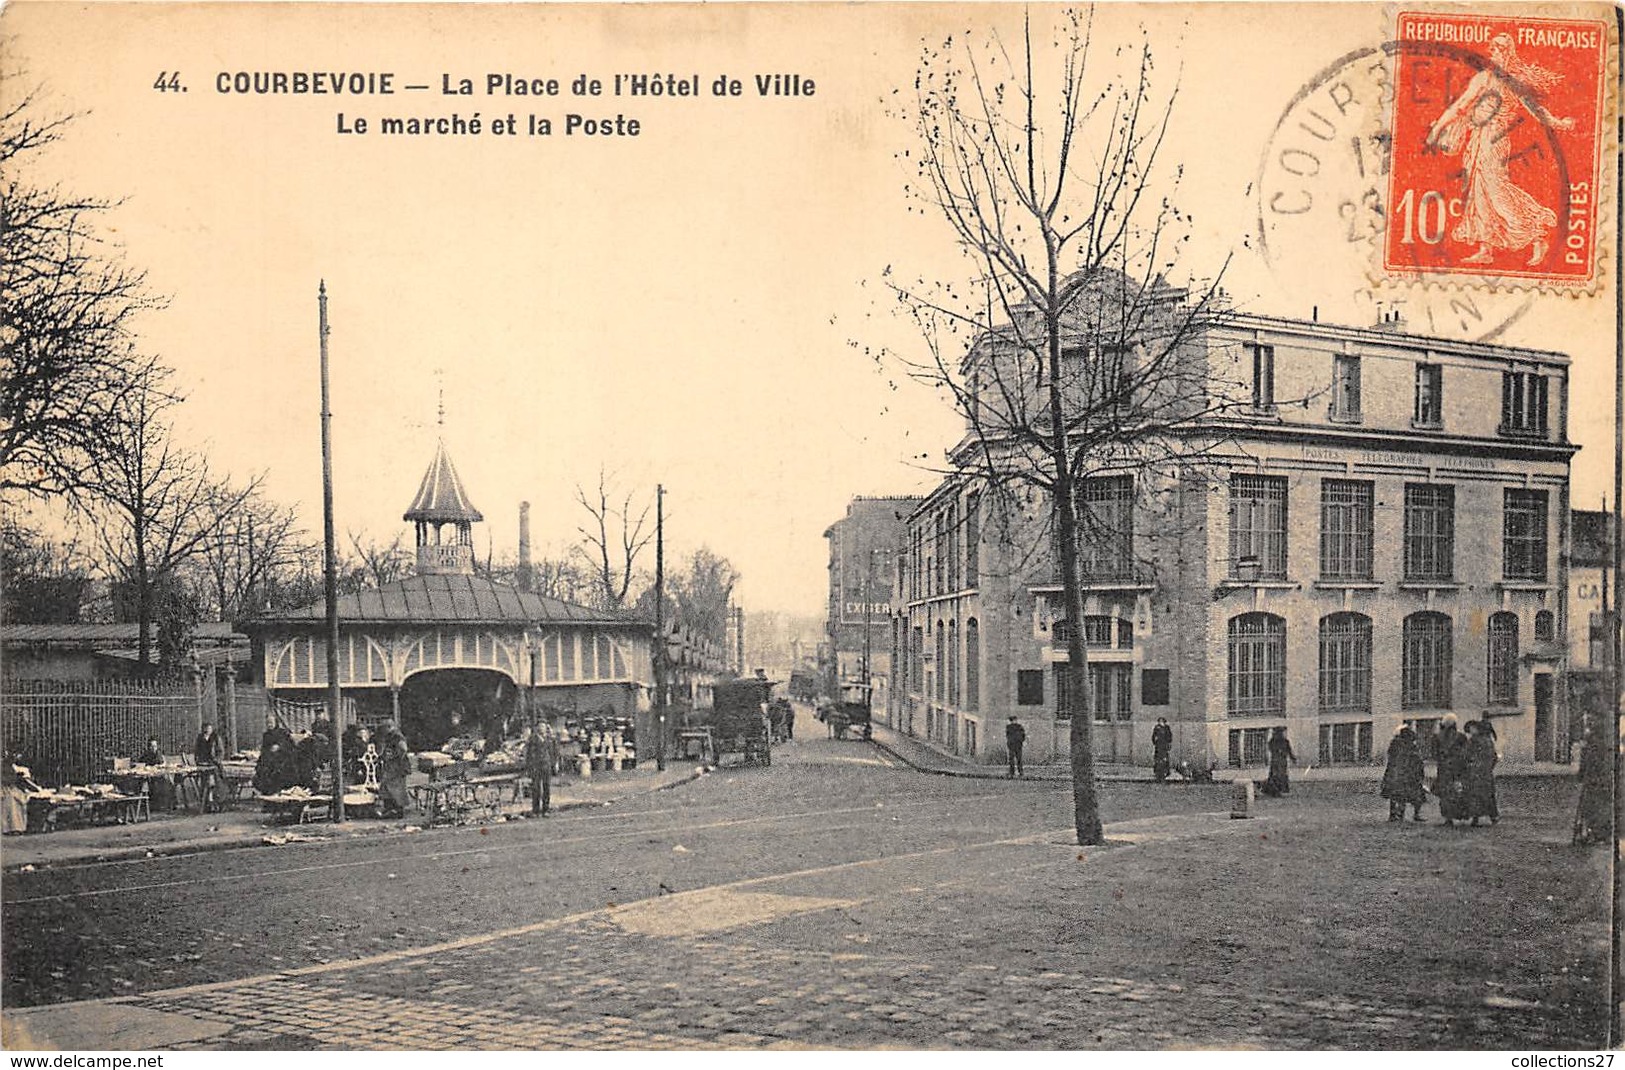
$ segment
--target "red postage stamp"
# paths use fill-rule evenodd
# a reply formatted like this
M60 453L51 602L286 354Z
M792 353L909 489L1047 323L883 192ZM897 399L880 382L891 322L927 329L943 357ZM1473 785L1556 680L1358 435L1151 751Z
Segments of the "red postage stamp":
M1600 21L1543 19L1517 16L1403 12L1397 15L1389 211L1383 262L1387 272L1405 275L1476 275L1578 286L1592 282L1597 270L1597 216L1608 25Z

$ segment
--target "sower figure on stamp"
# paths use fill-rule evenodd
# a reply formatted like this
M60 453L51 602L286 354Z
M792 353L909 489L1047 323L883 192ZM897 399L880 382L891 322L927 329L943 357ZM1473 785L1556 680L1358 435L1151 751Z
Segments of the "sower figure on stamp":
M1425 144L1449 154L1460 153L1465 184L1460 219L1450 234L1453 240L1479 246L1461 262L1480 265L1492 261L1492 249L1515 251L1531 248L1528 265L1539 266L1550 250L1550 235L1557 225L1557 213L1514 182L1509 171L1510 129L1523 118L1515 105L1519 105L1539 122L1557 130L1572 129L1575 120L1553 116L1535 97L1561 82L1562 76L1519 58L1511 34L1500 33L1490 43L1491 64L1475 74L1460 95L1433 122Z
M1023 751L1026 735L1025 728L1020 724L1016 715L1010 714L1006 729L1006 740L1008 755L1008 768L1007 777L1024 776Z

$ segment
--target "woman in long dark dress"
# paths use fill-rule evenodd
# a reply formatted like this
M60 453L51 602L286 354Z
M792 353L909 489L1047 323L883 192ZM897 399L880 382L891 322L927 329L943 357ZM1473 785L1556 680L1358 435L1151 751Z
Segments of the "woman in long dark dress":
M1269 760L1269 771L1268 776L1262 788L1264 794L1272 796L1284 795L1290 791L1289 769L1290 763L1295 757L1284 727L1275 727L1268 742Z
M1387 762L1381 788L1381 795L1389 800L1390 810L1389 821L1402 822L1407 804L1414 809L1413 821L1422 822L1421 809L1426 800L1425 773L1423 760L1414 731L1408 723L1402 723L1395 733L1387 751Z
M1497 761L1494 731L1483 722L1471 722L1468 726L1468 738L1465 749L1464 799L1466 817L1476 826L1480 817L1488 817L1493 825L1498 822L1498 809L1493 771Z
M1454 714L1447 714L1441 720L1436 739L1437 769L1433 791L1438 797L1443 822L1448 825L1467 817L1465 802L1466 737L1457 727L1457 722Z
M379 802L381 814L386 817L402 817L410 804L406 783L410 772L409 752L406 740L394 724L390 723L383 730L382 758L379 776L380 780Z

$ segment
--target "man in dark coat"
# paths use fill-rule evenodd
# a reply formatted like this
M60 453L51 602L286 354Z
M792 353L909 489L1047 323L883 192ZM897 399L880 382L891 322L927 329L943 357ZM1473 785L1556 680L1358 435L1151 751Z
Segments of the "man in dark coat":
M1173 734L1165 718L1159 716L1151 737L1153 747L1154 775L1159 783L1167 780L1171 769L1170 757Z
M1275 727L1268 742L1269 762L1269 770L1267 778L1262 788L1264 794L1275 797L1289 793L1290 789L1289 766L1295 756L1284 727Z
M1449 825L1458 819L1464 819L1468 816L1465 803L1466 738L1457 728L1457 718L1452 714L1446 714L1441 720L1436 742L1437 764L1434 792L1438 797L1443 823Z
M1381 795L1390 801L1390 822L1402 821L1407 804L1414 809L1413 821L1422 822L1420 811L1426 800L1424 764L1414 731L1408 723L1401 723L1390 743L1387 754L1387 762L1381 788Z
M1006 741L1008 756L1008 766L1007 777L1024 776L1023 755L1026 732L1015 714L1010 714L1006 729Z
M530 782L531 817L544 816L550 814L551 792L551 780L554 761L554 745L548 726L539 724L533 729L528 729L524 747L524 759L526 772Z

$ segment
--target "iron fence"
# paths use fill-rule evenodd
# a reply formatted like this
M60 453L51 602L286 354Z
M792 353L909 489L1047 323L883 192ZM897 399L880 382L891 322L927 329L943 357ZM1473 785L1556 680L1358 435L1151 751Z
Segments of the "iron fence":
M86 783L105 776L110 758L137 756L153 738L165 755L189 754L200 724L212 713L212 703L205 703L203 695L213 700L212 688L199 688L190 682L80 681L5 679L0 685L0 738L7 757L19 754L39 782L51 784Z

